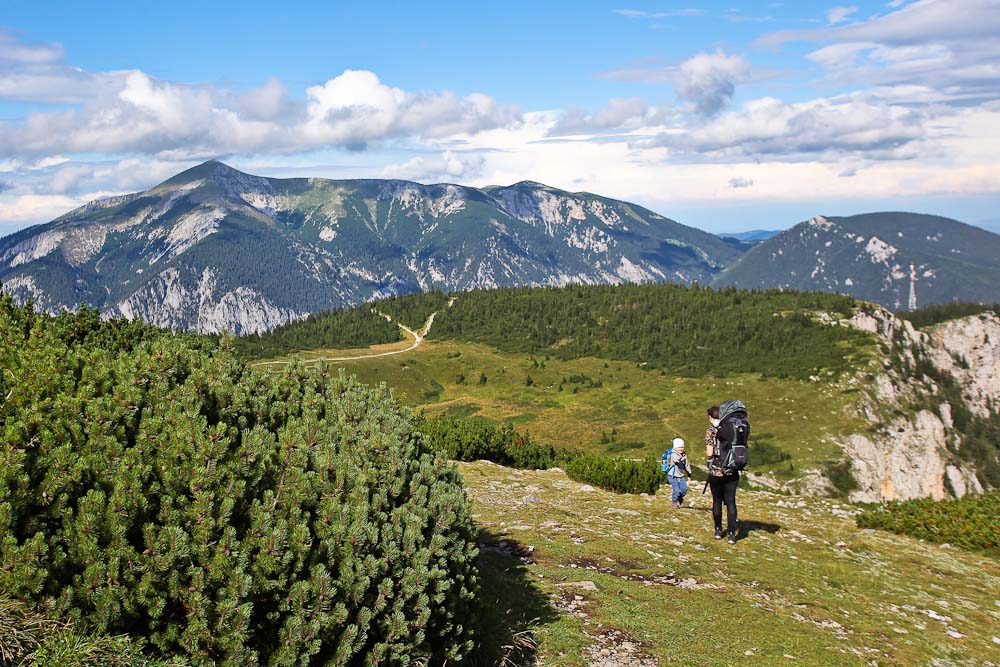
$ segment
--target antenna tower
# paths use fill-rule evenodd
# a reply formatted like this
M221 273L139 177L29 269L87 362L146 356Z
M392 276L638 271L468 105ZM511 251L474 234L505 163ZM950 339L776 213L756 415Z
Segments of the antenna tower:
M909 293L908 310L913 311L917 309L917 302L915 285L916 283L916 273L914 264L910 263L910 284Z

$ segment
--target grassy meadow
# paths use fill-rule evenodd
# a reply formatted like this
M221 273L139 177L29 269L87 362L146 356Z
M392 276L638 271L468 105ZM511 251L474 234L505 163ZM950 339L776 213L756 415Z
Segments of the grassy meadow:
M623 495L590 489L567 478L561 471L519 471L480 462L459 465L474 503L474 517L483 530L483 562L497 615L516 621L504 627L509 634L531 629L538 645L538 656L547 667L583 667L587 665L683 665L713 667L732 665L886 666L891 665L987 665L1000 663L1000 561L987 556L875 530L858 530L851 515L858 510L816 497L805 501L760 491L739 490L741 533L736 546L713 540L708 497L692 493L690 508L670 510L668 488L653 496ZM545 612L544 600L551 600L559 614Z
M706 406L731 398L740 398L750 406L755 443L792 455L790 460L754 466L755 470L792 478L800 470L830 462L840 453L830 437L866 428L850 408L855 391L845 378L814 381L741 374L723 378L696 378L674 375L662 370L648 370L636 362L587 358L567 360L499 351L487 345L425 339L419 348L403 354L330 363L332 373L342 368L369 384L387 383L405 403L430 415L475 416L510 422L552 445L590 452L641 456L660 453L672 438L679 435L694 445L691 451L696 462L701 458ZM358 356L359 350L315 350L279 360L300 359L307 362L328 357ZM371 348L376 352L408 346L407 342Z

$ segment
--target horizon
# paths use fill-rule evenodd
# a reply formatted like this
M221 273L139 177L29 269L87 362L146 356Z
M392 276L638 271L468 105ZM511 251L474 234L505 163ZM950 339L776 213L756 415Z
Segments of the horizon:
M294 176L264 176L278 180L288 180L300 178L328 180L346 182L364 180L382 180L408 183L428 187L439 185L448 185L473 188L481 190L489 188L510 188L522 183L529 183L575 195L604 195L586 190L567 191L548 184L535 181L525 180L507 184L493 183L480 186L474 186L450 181L422 182L400 178L369 179L365 177L347 178L317 177L302 175ZM843 215L833 215L825 213L817 213L809 217L784 226L768 228L745 228L714 231L701 228L673 218L658 211L649 209L654 213L663 215L674 222L705 231L721 237L731 237L735 235L764 232L773 235L792 228L815 217L839 218L857 215L866 215L888 213L899 213L939 215L922 211L899 209L860 211ZM192 166L157 183L152 184L147 190L153 189L186 172L207 164L216 163L250 176L262 176L241 170L222 159L210 158ZM984 229L992 233L1000 233L1000 225L995 229L959 220L955 221ZM106 196L99 199L111 198L120 194L136 194L130 192ZM1 238L10 234L1 234ZM632 204L637 202L625 202Z
M62 1L43 15L32 2L12 0L0 24L0 236L53 219L93 199L144 190L206 159L219 159L242 171L270 177L393 178L421 183L446 182L476 187L527 180L633 202L684 224L715 233L786 229L817 214L843 216L875 211L907 210L947 217L1000 232L1000 140L992 130L1000 120L1000 53L992 38L1000 29L1000 0L934 0L795 4L650 2L546 5L394 7L390 16L378 9L306 3L275 20L258 5L176 3L138 11L126 2L111 2L96 22L89 8Z

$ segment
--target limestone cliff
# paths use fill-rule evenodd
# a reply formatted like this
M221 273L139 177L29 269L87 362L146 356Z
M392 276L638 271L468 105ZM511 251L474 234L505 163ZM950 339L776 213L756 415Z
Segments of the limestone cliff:
M871 431L844 436L840 442L849 458L858 489L850 494L852 500L868 502L922 497L945 498L984 490L973 465L961 457L963 435L953 421L951 404L941 396L941 388L927 368L934 368L941 377L950 377L962 389L964 404L974 414L985 418L1000 402L1000 319L991 313L958 319L938 325L927 332L915 330L912 325L881 308L871 307L840 323L874 333L882 344L883 353L870 371L853 379L864 395L858 408L871 424Z

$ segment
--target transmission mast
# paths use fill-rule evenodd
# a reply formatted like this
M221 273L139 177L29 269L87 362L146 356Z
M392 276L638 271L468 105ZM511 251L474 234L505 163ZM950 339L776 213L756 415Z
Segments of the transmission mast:
M913 311L917 309L917 302L915 285L916 283L916 272L913 262L910 265L910 282L909 293L908 310Z

